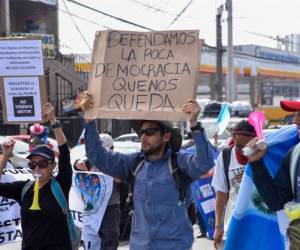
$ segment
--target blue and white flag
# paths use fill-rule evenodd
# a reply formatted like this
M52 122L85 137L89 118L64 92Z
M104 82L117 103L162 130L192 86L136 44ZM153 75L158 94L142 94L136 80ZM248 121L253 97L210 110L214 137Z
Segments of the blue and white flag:
M229 108L227 103L224 103L217 119L217 133L218 135L222 135L229 123L230 119L230 113Z
M240 188L233 216L230 223L224 250L227 250L281 250L285 249L285 240L286 228L280 226L279 224L287 223L287 218L282 211L276 214L270 211L258 193L252 179L252 174L251 167L247 164ZM291 125L275 131L266 136L265 139L269 146L268 151L263 160L272 177L274 177L281 166L281 162L284 156L292 146L298 143L299 139L297 129L295 125Z

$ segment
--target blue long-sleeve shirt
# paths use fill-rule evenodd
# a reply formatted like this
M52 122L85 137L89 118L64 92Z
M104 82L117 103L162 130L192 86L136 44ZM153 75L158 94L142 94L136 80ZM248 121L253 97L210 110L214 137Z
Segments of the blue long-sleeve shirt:
M130 245L131 250L189 250L192 246L193 240L193 232L191 223L185 206L179 206L178 203L179 192L168 167L168 159L172 152L169 149L160 159L152 161L148 159L142 152L129 154L124 154L113 151L107 151L101 144L96 127L95 122L86 123L85 130L86 154L89 160L101 171L111 176L119 178L125 181L129 182L132 177L132 169L138 157L145 157L144 165L139 171L136 177L133 198L135 211L134 212L131 230ZM214 164L213 160L212 147L201 131L193 133L193 138L195 141L197 153L192 155L181 151L177 153L177 162L182 171L188 175L191 180L195 180L212 168Z

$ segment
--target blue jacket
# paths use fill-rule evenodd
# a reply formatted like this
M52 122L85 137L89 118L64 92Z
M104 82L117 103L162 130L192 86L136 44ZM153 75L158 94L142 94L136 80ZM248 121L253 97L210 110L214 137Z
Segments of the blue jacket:
M171 175L168 168L168 159L172 150L168 150L163 157L155 161L151 161L145 157L145 163L136 176L133 199L135 209L132 222L130 242L130 250L190 250L194 241L192 225L188 215L186 207L178 205L179 192ZM136 161L137 157L143 156L143 152L128 154L124 154L113 151L108 151L103 148L96 128L95 122L88 122L85 127L85 141L87 158L101 171L111 176L119 178L125 181L129 182L132 177L132 168ZM191 155L190 153L178 152L177 159L179 167L193 180L197 179L208 171L214 164L211 145L201 132L194 132L193 137L196 143L197 154Z

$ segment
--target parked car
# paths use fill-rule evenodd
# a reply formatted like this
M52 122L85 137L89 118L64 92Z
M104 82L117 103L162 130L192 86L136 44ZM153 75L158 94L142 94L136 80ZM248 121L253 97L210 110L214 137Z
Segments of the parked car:
M115 142L123 142L127 141L136 142L140 142L140 139L136 133L128 133L130 134L125 134L115 138L114 141Z
M15 168L27 168L27 165L28 161L26 158L29 154L29 144L25 142L20 140L16 140L16 142L14 146L14 149L12 153L12 158L11 156L10 160L12 164ZM3 142L7 141L11 138L8 136L0 136L0 143L3 144Z
M29 147L30 139L30 135L24 134L22 135L12 135L8 137L13 138L27 143ZM53 149L55 151L55 155L58 156L59 152L57 141L53 138L49 137L47 139L49 143L49 144ZM28 149L29 151L29 148Z
M115 151L123 153L131 153L140 151L141 149L140 143L129 141L114 141L114 151ZM79 144L81 145L77 145L70 150L71 163L73 164L77 159L82 159L86 158L85 144Z

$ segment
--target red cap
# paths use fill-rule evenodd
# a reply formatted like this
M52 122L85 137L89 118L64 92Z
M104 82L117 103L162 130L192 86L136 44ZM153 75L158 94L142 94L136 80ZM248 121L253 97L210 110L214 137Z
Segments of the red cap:
M287 100L283 100L281 101L280 102L281 108L286 111L291 112L300 111L300 101L293 101Z

